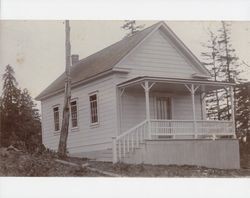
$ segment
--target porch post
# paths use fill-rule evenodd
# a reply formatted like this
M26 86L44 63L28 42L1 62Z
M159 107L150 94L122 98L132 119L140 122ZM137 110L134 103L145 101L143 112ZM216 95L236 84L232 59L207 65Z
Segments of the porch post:
M153 82L150 86L148 81L145 81L144 85L142 82L141 85L143 88L145 92L145 96L146 110L146 119L148 123L148 135L151 140L151 127L150 112L149 94L150 89L154 86L155 82Z
M117 163L118 160L117 155L117 144L116 137L112 137L112 151L113 159L112 160L113 164Z
M193 123L195 135L195 138L197 138L197 124L196 119L195 104L195 94L196 90L201 86L197 86L195 89L194 84L191 84L191 88L186 84L185 83L186 88L191 92L192 103L193 117Z
M231 120L233 124L233 129L234 135L235 137L235 115L234 100L234 93L233 86L230 86L230 98L231 102L230 100L231 104Z
M193 118L194 124L195 137L197 137L197 129L196 118L196 114L195 110L196 112L195 107L195 91L193 83L191 86L191 90L192 102Z
M120 90L119 93L118 98L119 96L119 108L118 106L119 110L118 108L119 112L119 129L118 134L121 134L122 130L121 132L122 128L123 113L123 102L122 98L125 90L125 88L121 88L123 89L118 89Z
M202 88L201 99L202 101L201 102L202 116L202 120L206 120L206 101L205 100L206 94L205 89L203 84Z
M145 88L144 86L145 93L146 109L146 119L148 123L148 131L149 137L151 140L151 126L150 117L150 113L149 98L149 86L148 81L145 81Z

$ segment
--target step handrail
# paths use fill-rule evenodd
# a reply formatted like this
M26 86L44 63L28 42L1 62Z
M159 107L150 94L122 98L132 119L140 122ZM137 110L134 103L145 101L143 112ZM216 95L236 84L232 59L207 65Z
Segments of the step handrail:
M125 136L129 134L139 127L145 124L146 122L147 124L147 120L144 120L144 121L140 123L132 128L131 128L125 132L118 136L117 136L116 140L120 140L121 139Z
M140 143L144 142L147 131L148 132L145 126L148 122L148 120L145 120L125 132L120 135L116 137L113 137L112 143L113 153L113 163L115 163L121 160L123 155L124 158L129 152L130 152L137 148L139 148Z

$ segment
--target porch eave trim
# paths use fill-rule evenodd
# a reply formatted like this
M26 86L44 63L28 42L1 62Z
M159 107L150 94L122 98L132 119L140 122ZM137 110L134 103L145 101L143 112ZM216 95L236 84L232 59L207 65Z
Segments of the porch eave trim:
M233 83L225 82L207 81L203 81L188 79L175 79L171 78L155 77L143 77L139 78L135 78L134 80L132 79L128 82L124 82L117 85L118 88L122 88L129 87L129 86L137 84L145 81L169 83L186 84L198 84L202 85L219 86L234 86L237 84Z

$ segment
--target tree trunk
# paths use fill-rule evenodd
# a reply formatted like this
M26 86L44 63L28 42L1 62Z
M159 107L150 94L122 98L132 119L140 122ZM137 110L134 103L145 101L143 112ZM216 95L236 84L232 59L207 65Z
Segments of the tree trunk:
M58 149L58 153L60 157L65 157L67 153L67 142L69 126L70 111L69 107L69 103L71 98L70 93L70 84L67 80L65 83L65 97L64 101L63 116L61 132L59 145Z
M65 157L67 153L67 142L69 126L70 110L71 90L71 85L70 72L71 60L70 62L71 56L70 36L70 31L69 22L67 19L65 22L65 27L66 39L65 43L66 53L65 51L66 57L66 64L65 71L66 75L65 88L64 104L63 113L63 117L61 131L59 144L58 149L58 153L60 157Z
M217 116L218 120L221 120L221 117L220 106L218 92L218 90L216 90L216 102L217 112Z

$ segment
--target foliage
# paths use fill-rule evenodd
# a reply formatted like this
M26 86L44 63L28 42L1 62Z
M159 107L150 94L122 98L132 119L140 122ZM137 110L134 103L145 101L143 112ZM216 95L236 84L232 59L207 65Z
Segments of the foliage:
M221 23L221 28L218 30L219 34L219 39L218 39L220 55L218 60L222 68L221 72L222 74L223 81L230 82L239 83L243 81L244 80L240 78L240 73L242 72L240 69L239 59L236 54L231 42L231 24L227 22L227 23L223 21ZM225 103L223 108L222 109L222 118L225 119L230 119L231 117L230 104L230 95L228 91L227 91L224 97L224 99ZM236 90L234 88L234 94L236 94Z
M20 94L21 90L17 88L18 83L17 82L14 76L14 72L13 68L9 65L7 65L5 70L5 74L3 76L3 82L4 80L3 89L3 94L1 102L1 116L2 120L1 135L1 143L4 144L10 142L10 138L15 139L16 139L16 129L20 126L19 123L19 114Z
M223 80L227 82L241 82L242 80L239 75L242 72L238 69L240 65L238 61L239 59L236 54L231 42L231 27L230 23L222 21L221 24L221 28L218 30L219 34L218 42L220 55L218 60L220 63L222 68L221 72L223 73Z
M206 50L202 54L204 60L204 64L210 72L214 81L219 81L240 83L244 80L240 78L240 73L242 72L239 68L240 64L239 63L239 59L236 54L231 42L231 24L227 22L222 21L221 26L216 33L210 31L210 38L208 42L204 46ZM231 117L231 112L230 95L229 90L225 88L226 89L221 89L212 91L207 95L208 109L208 117L213 119L224 120L229 120ZM234 91L236 95L236 90L234 90Z
M18 144L20 147L23 142L25 149L30 149L37 145L41 144L41 127L40 116L38 110L32 99L27 89L22 90L18 88L18 84L14 76L15 74L13 68L9 65L7 65L3 77L3 93L1 101L1 145L6 146L13 144Z
M124 25L121 26L121 28L127 31L128 31L128 32L125 37L128 37L132 35L141 30L144 26L145 25L136 25L136 21L134 20L125 20L124 23L125 21Z
M209 39L203 46L206 50L206 52L202 52L201 55L203 59L203 63L210 72L212 77L214 81L216 81L220 80L221 66L218 62L219 51L218 48L218 39L216 35L211 31L209 31ZM219 97L223 94L222 91L224 90L219 90L215 89L217 90L213 90L206 95L206 100L209 105L208 109L207 110L207 116L211 119L217 120L216 119L220 120L221 116L220 103Z
M235 109L236 131L238 136L241 140L240 142L244 147L249 149L249 141L250 137L249 133L250 129L250 111L249 88L249 83L244 84L244 79L239 78L242 71L239 67L247 64L241 64L232 45L231 40L231 27L230 23L226 22L221 22L221 26L216 33L210 31L210 38L208 42L202 46L206 47L205 48L205 52L202 53L204 64L210 72L212 76L215 81L233 82L238 85L234 88L235 102ZM207 99L208 117L211 119L217 119L221 120L226 119L226 120L231 118L230 100L230 96L228 90L215 90L207 94L206 101Z
M237 86L236 103L236 126L238 134L239 137L244 138L242 137L246 137L250 138L250 85L249 83L245 83Z

